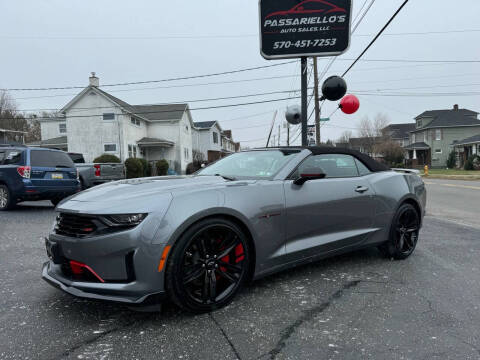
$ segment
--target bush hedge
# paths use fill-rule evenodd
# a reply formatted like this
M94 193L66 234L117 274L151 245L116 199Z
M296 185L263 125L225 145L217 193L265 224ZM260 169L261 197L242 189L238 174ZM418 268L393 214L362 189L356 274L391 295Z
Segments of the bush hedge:
M144 170L143 165L141 160L136 158L128 158L125 162L126 176L128 179L135 178L143 177L144 175Z
M93 160L94 163L121 163L121 161L117 156L109 154L102 154L102 155L98 157Z
M455 150L452 150L449 154L447 161L447 168L452 169L454 169L456 166L456 155Z
M151 166L146 159L140 158L138 159L142 162L143 170L143 176L146 177L150 177L151 175Z
M163 159L156 162L156 164L157 174L160 176L168 175L167 174L169 168L169 164L167 160Z

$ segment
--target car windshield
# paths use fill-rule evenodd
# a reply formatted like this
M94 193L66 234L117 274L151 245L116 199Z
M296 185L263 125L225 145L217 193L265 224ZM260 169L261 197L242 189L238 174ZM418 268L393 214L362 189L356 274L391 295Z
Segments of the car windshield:
M220 160L197 172L196 175L214 175L221 176L232 179L270 179L280 171L300 150L268 150L266 151L252 151L236 153Z

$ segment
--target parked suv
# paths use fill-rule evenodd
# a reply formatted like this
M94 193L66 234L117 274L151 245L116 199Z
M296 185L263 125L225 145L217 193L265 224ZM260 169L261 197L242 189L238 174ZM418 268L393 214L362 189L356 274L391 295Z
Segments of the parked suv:
M17 203L22 201L41 200L50 200L55 206L64 198L79 191L79 187L78 172L68 154L62 151L58 150L38 148L31 148L23 146L0 145L0 210L6 210L12 207Z

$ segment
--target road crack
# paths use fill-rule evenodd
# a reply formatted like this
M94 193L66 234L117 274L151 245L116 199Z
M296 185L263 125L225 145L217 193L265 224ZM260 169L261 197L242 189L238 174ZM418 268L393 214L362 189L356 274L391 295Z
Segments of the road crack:
M275 347L266 354L259 357L261 358L269 354L270 359L275 359L278 354L284 349L288 340L301 325L309 321L316 316L320 314L324 311L336 300L343 296L344 292L349 289L356 287L363 280L356 280L354 281L350 281L346 283L338 290L334 293L324 302L310 309L304 310L302 315L293 322L282 331L282 335L280 339L277 343Z
M236 349L234 345L228 336L223 328L220 324L214 317L212 313L209 313L208 315L220 330L224 338L225 338L232 350L238 360L242 360L240 355Z
M115 332L123 330L132 327L137 324L141 320L137 319L112 328L104 331L98 334L96 334L85 339L79 343L74 345L59 355L57 359L61 359L65 358L82 348L90 345Z

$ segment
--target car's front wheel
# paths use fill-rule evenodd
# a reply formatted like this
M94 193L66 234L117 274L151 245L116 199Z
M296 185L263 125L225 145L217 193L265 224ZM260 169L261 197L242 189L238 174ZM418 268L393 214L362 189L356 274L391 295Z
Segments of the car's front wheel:
M387 257L401 260L409 257L415 249L418 239L420 227L420 217L417 210L410 204L406 203L401 205L394 217L391 226L389 240L384 244L379 247L380 251Z
M12 208L15 204L15 203L7 186L3 185L0 185L0 211L8 210Z
M221 218L209 218L193 225L182 235L175 245L169 258L166 271L166 287L172 301L184 310L195 313L208 312L224 306L231 302L241 288L248 276L250 257L248 240L240 227L235 223L229 220Z

